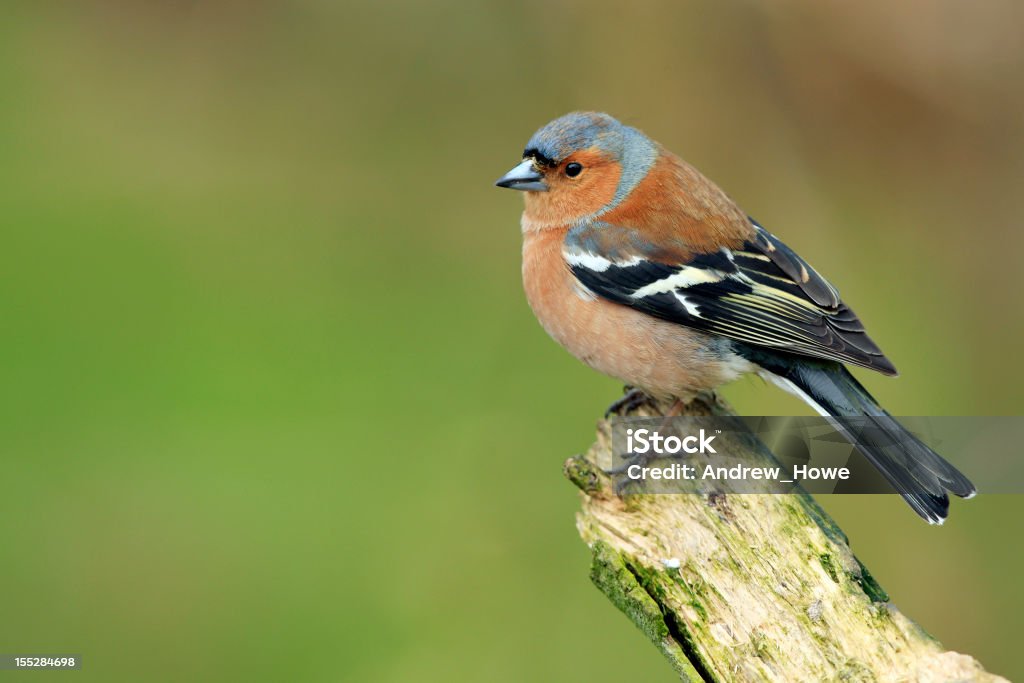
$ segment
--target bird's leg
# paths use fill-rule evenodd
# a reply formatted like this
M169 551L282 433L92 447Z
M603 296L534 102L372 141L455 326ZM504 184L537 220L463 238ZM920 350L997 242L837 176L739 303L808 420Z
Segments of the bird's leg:
M646 467L659 460L663 460L666 456L653 452L639 453L627 452L620 455L622 462L617 466L603 470L608 475L613 477L613 489L617 495L622 495L633 482L618 476L626 473L631 466L636 465ZM655 400L644 392L636 388L626 387L627 391L623 397L611 405L606 413L606 417L613 413L629 413L642 405L658 406ZM681 415L686 405L682 399L676 399L664 414L661 420L661 426L658 431L671 431L672 419Z
M668 431L671 424L672 418L680 416L685 406L685 404L682 399L677 398L670 407L664 414L660 429L662 431Z
M613 413L621 415L624 413L628 414L641 406L651 402L651 398L642 389L626 386L624 396L612 403L606 410L604 415L606 419Z
M681 415L684 408L685 404L681 398L677 398L673 403L669 409L664 416L667 418L676 417Z
M628 451L616 454L613 460L613 467L601 470L612 479L612 489L617 496L632 493L643 493L647 484L636 480L627 475L632 467L636 466L641 471L646 468L659 464L663 465L670 462L674 456L656 452L652 449L645 452L634 452Z

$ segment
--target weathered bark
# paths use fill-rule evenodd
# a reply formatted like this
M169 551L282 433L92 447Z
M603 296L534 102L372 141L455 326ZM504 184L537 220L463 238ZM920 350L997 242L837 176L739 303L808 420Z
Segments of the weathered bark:
M970 656L948 651L890 603L887 595L852 553L845 535L809 495L635 495L621 498L614 493L605 471L612 461L609 423L600 422L596 442L587 454L567 460L564 473L582 490L582 507L576 526L593 553L591 580L655 644L685 681L1005 681L987 672ZM684 415L728 414L728 408L712 397L699 398L684 408ZM634 415L663 415L665 406L644 407ZM763 448L754 456L771 461L773 456Z

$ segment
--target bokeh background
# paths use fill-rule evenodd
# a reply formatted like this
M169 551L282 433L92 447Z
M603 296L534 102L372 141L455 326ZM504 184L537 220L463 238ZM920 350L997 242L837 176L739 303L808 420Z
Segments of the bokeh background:
M6 2L0 29L0 355L3 494L0 498L0 652L77 652L87 659L75 680L522 681L675 680L666 662L587 580L588 554L574 531L575 491L559 472L563 459L589 446L595 419L621 388L577 363L544 335L526 306L519 281L519 195L492 187L539 125L571 109L603 109L644 130L695 164L837 284L903 373L898 380L857 373L896 415L1021 414L1024 116L1024 5L1010 0L655 2L238 2ZM901 608L949 647L974 654L993 672L1022 677L1021 497L990 496L959 504L943 529L925 526L894 496L825 499L858 554ZM724 392L746 414L809 414L798 402L751 379Z

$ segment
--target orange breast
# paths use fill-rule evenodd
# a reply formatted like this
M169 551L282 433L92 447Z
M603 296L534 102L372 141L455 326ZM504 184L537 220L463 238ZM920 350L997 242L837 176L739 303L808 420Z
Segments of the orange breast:
M523 259L523 282L528 302L546 332L577 358L593 368L658 397L690 397L696 392L720 385L751 369L747 363L727 352L725 345L704 333L658 319L624 306L600 299L582 287L568 268L562 255L562 244L567 228L524 232Z

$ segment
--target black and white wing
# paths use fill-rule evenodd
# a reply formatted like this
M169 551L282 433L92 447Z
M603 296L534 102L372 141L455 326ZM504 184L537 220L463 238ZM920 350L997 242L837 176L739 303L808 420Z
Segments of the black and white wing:
M563 246L565 260L580 283L596 295L663 319L756 346L862 366L893 376L897 370L866 333L860 320L840 299L838 291L786 245L752 220L755 235L741 247L692 256L687 262L669 263L634 230L605 223L581 225L569 231Z

